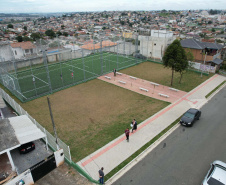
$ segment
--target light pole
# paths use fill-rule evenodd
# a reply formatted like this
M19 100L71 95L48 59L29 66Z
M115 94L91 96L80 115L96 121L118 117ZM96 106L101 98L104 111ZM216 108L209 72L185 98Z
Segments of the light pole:
M204 60L204 64L203 68L205 67L205 63L207 52L206 52ZM202 78L202 74L204 69L203 70L202 68L201 76Z

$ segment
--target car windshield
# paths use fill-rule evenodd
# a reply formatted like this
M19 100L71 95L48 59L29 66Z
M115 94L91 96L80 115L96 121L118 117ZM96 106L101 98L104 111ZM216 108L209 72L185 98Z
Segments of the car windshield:
M191 119L194 118L194 114L192 114L188 112L187 112L183 115L186 117Z

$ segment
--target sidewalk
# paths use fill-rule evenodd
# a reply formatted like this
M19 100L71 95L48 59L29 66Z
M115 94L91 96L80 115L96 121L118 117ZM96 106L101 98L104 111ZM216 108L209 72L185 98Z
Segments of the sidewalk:
M204 97L226 79L225 77L219 75L215 75L185 95L181 98L149 118L138 125L138 130L130 135L130 140L128 143L125 139L125 135L124 134L109 143L95 152L78 162L77 164L85 171L94 179L99 180L98 172L101 167L104 167L104 173L107 174L108 173L125 160L158 134L172 123L179 117L187 110L192 107L195 108L199 108L204 105L208 100Z

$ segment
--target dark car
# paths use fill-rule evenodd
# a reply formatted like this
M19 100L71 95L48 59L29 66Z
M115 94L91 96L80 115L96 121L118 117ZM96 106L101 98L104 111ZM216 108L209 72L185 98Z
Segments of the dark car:
M189 110L185 112L185 113L180 120L181 125L188 126L192 126L197 119L198 121L201 115L201 111L197 109L191 108Z
M35 144L33 142L29 142L29 143L24 144L19 147L19 150L20 154L24 154L29 152L35 149Z

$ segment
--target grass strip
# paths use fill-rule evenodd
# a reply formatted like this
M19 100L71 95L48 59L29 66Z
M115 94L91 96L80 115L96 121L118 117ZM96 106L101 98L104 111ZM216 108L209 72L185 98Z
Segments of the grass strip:
M176 120L161 132L147 143L138 150L124 161L121 163L111 171L105 176L105 181L106 181L112 177L114 175L120 170L133 160L135 158L139 155L144 151L156 141L169 130L179 122L181 117L180 117Z
M223 85L224 85L224 84L226 81L223 81L222 83L218 85L218 86L205 96L207 98L212 94L219 88Z

